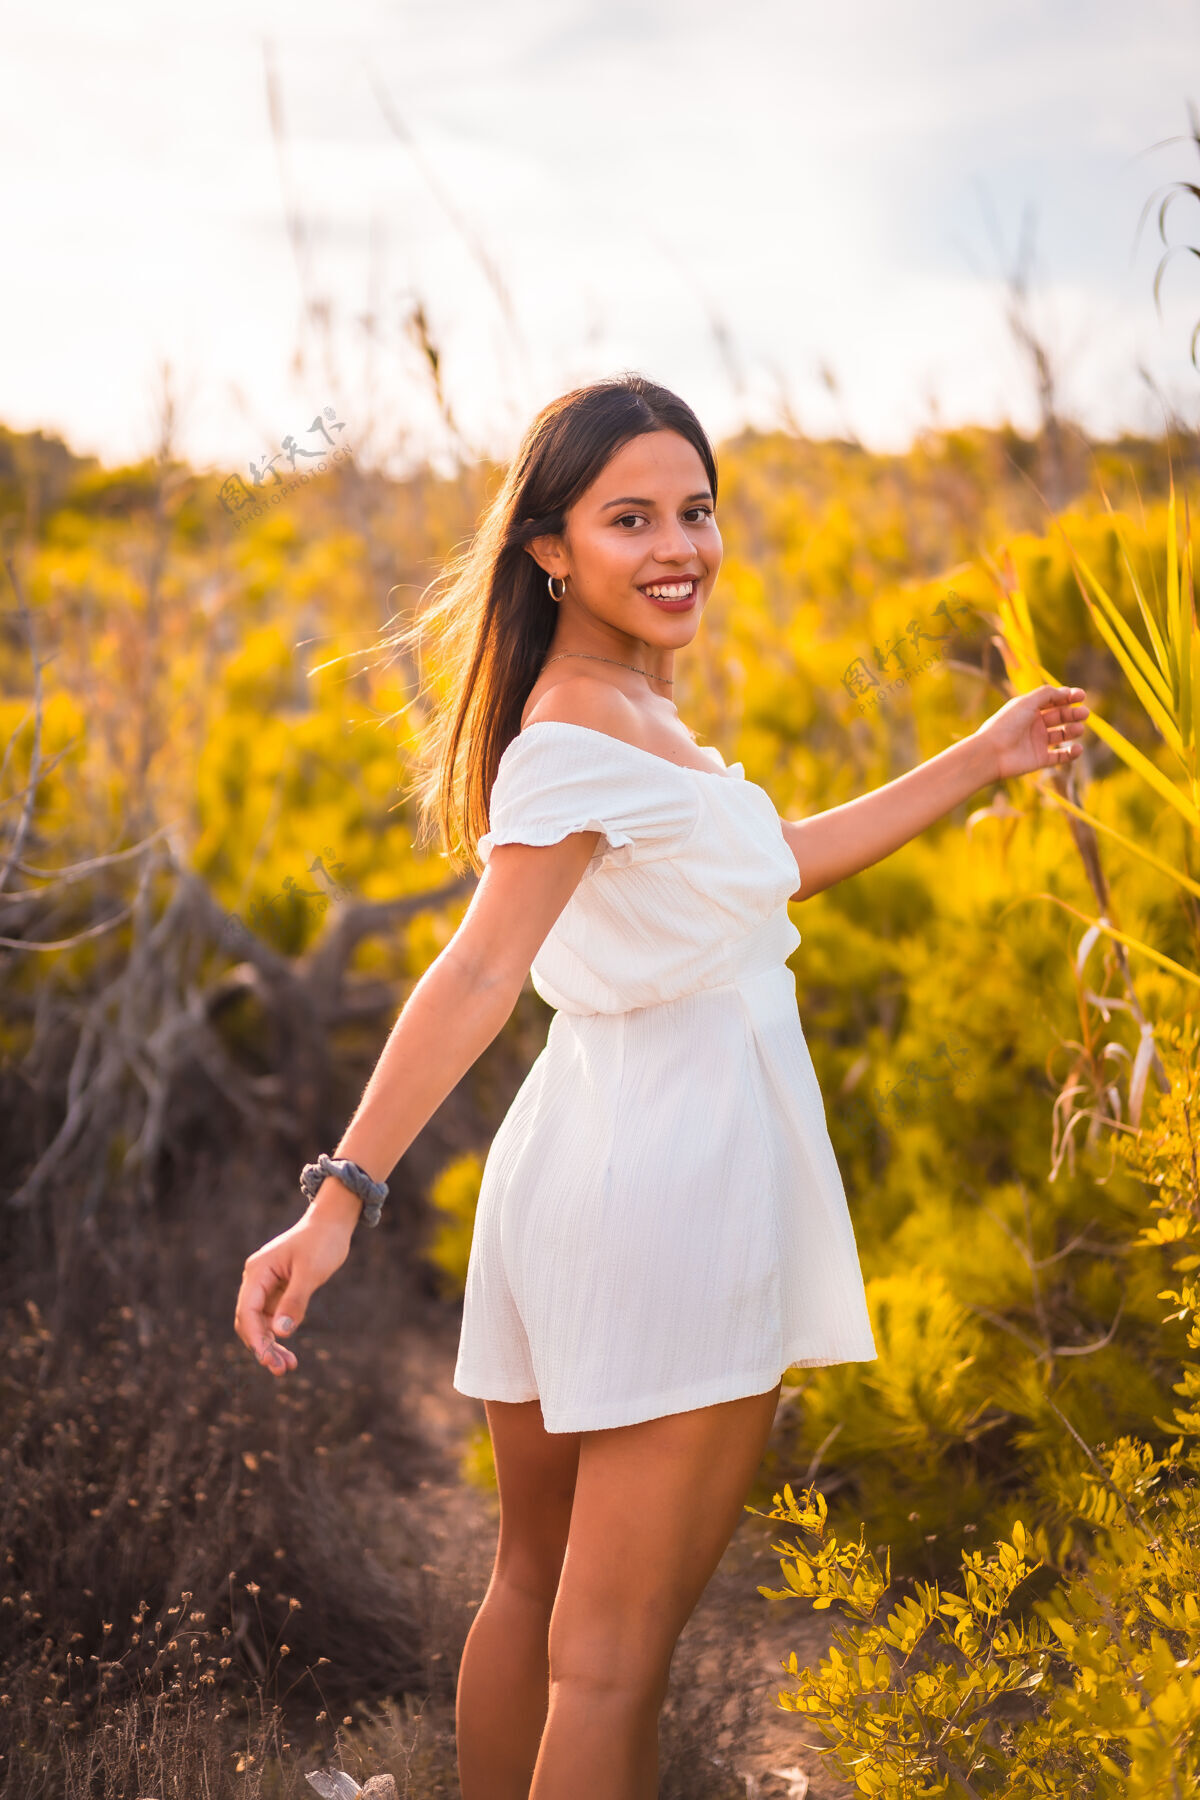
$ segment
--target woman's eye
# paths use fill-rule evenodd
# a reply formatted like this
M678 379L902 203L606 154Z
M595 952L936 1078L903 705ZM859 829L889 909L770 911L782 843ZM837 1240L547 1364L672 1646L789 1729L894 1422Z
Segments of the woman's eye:
M713 514L713 509L705 504L687 509L684 516L688 517L698 513L711 518ZM624 515L620 515L614 522L617 526L625 526L628 521L639 522L645 516L635 513L629 513Z

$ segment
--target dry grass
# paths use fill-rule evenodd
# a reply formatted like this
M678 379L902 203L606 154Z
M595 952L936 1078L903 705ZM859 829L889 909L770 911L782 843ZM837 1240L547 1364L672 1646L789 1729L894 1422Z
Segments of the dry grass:
M430 1641L421 1592L424 1545L414 1519L406 1559L384 1567L351 1502L368 1467L400 1491L422 1478L426 1455L371 1339L353 1328L358 1317L386 1320L401 1295L418 1311L423 1302L378 1237L351 1252L355 1278L320 1292L302 1329L301 1370L277 1384L232 1335L232 1313L243 1256L285 1221L271 1218L251 1171L225 1175L216 1191L245 1198L242 1211L214 1204L207 1183L169 1218L142 1217L95 1239L96 1256L75 1255L61 1280L8 1263L0 1349L0 1791L30 1800L122 1800L144 1794L200 1797L310 1794L299 1764L342 1759L344 1724L395 1707L402 1747L419 1737L419 1706L453 1689L446 1646Z

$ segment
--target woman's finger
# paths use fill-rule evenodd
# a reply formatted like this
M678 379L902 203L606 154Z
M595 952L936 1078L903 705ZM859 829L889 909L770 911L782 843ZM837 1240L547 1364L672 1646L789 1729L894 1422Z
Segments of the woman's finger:
M268 1322L268 1310L271 1292L278 1286L278 1278L274 1275L268 1280L266 1273L247 1263L235 1314L235 1331L260 1362L277 1374L296 1366L295 1354L277 1342Z
M1039 711L1053 749L1063 749L1070 740L1080 739L1089 713L1082 688L1043 688L1039 703Z

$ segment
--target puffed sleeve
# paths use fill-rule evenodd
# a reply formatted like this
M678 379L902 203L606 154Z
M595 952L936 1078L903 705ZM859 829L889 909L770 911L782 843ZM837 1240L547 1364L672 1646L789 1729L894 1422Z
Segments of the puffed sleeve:
M595 830L601 834L585 875L671 854L687 839L696 822L698 801L693 780L660 758L596 730L556 721L537 721L509 742L501 758L489 802L489 830L478 839L479 858L486 864L493 845L516 842L533 845L549 845L576 831Z

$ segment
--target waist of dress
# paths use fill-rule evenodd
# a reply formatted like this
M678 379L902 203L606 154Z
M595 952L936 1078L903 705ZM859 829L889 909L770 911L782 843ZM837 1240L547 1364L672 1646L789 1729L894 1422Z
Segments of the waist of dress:
M786 961L801 940L785 906L749 933L725 946L721 958L702 974L681 982L679 992L665 994L648 1002L633 1000L627 1005L589 1007L573 1004L561 1008L557 1016L582 1021L639 1014L667 1014L671 1009L693 1005L706 996L717 997L735 988L767 1014L781 1010L794 1015L796 1007L795 979Z

